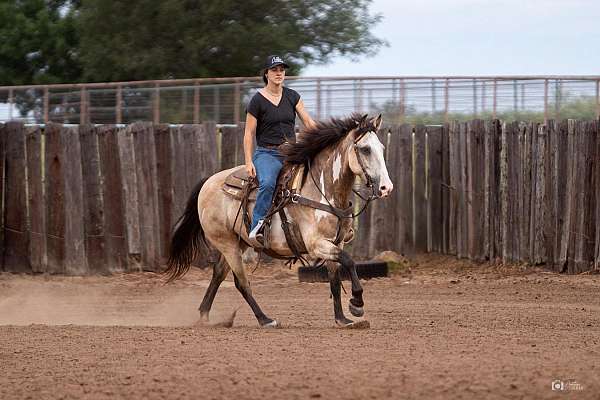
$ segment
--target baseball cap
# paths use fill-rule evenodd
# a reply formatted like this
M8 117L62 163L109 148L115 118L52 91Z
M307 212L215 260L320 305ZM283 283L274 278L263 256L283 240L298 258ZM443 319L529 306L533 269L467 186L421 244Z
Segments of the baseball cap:
M285 63L281 57L277 55L270 55L267 59L265 65L265 69L269 69L279 65L283 65L284 67L285 68L289 68L289 65Z

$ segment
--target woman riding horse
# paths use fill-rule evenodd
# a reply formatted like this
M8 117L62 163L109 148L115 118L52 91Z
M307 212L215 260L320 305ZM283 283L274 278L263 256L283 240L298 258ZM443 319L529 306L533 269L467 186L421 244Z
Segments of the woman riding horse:
M258 175L259 188L253 214L249 241L255 247L260 248L263 244L263 236L261 232L265 217L270 207L272 200L277 178L283 164L283 157L277 148L286 140L295 142L295 117L297 112L306 128L314 128L314 122L306 111L302 100L297 92L283 86L288 66L280 56L273 55L268 57L262 72L262 78L265 86L256 93L248 104L244 138L244 151L246 163L246 169L249 176L254 177ZM255 135L257 144L254 154L252 149Z
M286 143L281 150L287 163L306 165L310 179L306 179L299 192L294 194L284 210L286 218L296 223L309 258L326 260L329 276L336 324L341 327L353 327L355 323L344 316L341 303L341 291L340 266L349 272L352 283L352 297L349 303L350 312L355 316L363 316L363 290L357 275L355 265L349 254L343 250L344 240L351 227L353 215L350 200L355 177L359 176L373 192L370 198L386 197L393 189L384 160L384 147L376 134L381 126L381 117L370 119L365 116L354 115L346 119L333 119L329 122L320 122L300 134L296 143ZM242 253L249 247L249 239L242 219L237 217L241 201L226 193L222 188L227 177L232 173L245 167L241 166L220 172L200 182L192 192L183 215L177 223L171 242L167 272L171 281L187 273L204 240L223 255L213 267L213 276L200 306L200 318L207 321L218 288L231 270L234 276L235 285L251 308L261 327L276 327L279 323L265 315L254 298L242 261ZM277 213L272 218L270 250L279 256L293 258L294 254L288 244L281 226L281 217Z

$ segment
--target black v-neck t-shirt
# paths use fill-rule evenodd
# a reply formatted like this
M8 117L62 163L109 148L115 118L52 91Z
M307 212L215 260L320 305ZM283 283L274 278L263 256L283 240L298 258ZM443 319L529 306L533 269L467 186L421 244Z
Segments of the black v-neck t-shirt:
M279 145L285 141L295 142L295 129L296 106L300 99L300 95L295 91L284 86L281 99L278 105L276 106L258 92L251 99L247 107L247 111L257 119L256 138L258 146L273 145Z

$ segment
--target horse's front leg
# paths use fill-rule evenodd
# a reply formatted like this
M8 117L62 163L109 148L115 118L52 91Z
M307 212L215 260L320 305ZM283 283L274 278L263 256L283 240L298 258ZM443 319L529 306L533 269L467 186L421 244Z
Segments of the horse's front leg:
M362 317L364 314L364 310L363 308L364 304L362 296L363 292L363 289L357 274L356 267L355 263L348 253L342 250L341 251L339 257L341 265L348 271L351 279L352 289L352 297L349 301L349 309L352 315L358 317Z
M314 256L328 261L332 261L340 263L342 267L349 271L352 283L352 293L353 297L350 301L349 307L352 314L359 317L364 315L362 294L363 290L357 275L355 265L348 253L342 250L330 241L325 239L319 239L314 245ZM334 302L334 313L337 325L347 326L352 324L352 321L345 318L341 306L341 298L340 289L341 283L338 265L328 263L328 271L332 294Z

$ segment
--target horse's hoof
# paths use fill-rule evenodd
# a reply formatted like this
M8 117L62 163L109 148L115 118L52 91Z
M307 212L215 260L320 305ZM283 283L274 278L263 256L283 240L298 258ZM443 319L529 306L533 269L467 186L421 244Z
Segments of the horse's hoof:
M200 314L200 318L198 322L203 323L208 323L209 321L209 313L205 312L201 312Z
M349 323L345 324L336 321L336 323L339 328L348 329L369 329L370 325L369 321L365 320L362 320L358 321L353 321Z
M278 322L276 320L272 320L269 322L267 322L263 324L261 324L261 328L278 328L279 326Z
M349 310L352 315L356 317L361 317L364 315L364 311L363 307L358 307L354 306L350 301L349 304Z

